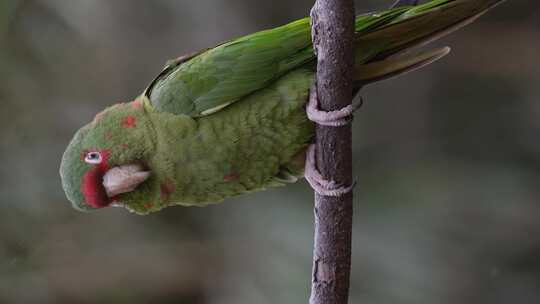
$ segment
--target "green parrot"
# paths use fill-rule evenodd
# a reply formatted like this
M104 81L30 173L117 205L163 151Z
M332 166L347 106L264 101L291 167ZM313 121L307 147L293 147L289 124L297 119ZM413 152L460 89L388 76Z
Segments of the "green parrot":
M310 35L310 18L305 18L277 28L256 33L170 61L148 88L132 102L114 105L97 114L91 122L77 131L61 159L60 174L66 195L76 209L85 211L111 206L120 206L139 214L146 214L172 205L199 206L220 202L229 197L295 182L303 176L307 149L314 135L314 124L307 117L305 107L314 78L316 62ZM422 46L471 22L503 0L435 0L417 6L397 5L391 9L357 16L355 23L355 86L359 88L367 84L407 72L426 65L448 54L448 48L411 53L410 49Z

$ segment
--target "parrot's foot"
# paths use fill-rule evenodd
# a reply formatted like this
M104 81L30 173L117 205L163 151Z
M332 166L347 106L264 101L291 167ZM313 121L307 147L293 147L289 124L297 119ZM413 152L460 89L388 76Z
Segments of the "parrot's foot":
M362 106L363 100L361 97L356 101L352 104L345 107L339 110L331 111L323 111L318 109L318 102L317 91L315 86L313 86L310 91L310 95L308 104L306 110L308 118L312 121L320 125L337 127L346 125L352 122L353 116L354 111Z
M349 186L344 186L339 184L334 181L329 181L324 179L324 178L316 168L315 165L315 145L311 144L308 148L306 157L305 168L305 177L307 181L316 193L323 196L338 197L346 194L352 191L355 185L355 183Z

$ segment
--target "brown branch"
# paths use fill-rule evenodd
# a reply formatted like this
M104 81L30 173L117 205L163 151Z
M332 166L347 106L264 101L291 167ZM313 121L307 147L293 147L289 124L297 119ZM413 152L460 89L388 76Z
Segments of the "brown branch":
M317 0L312 10L312 21L313 41L318 60L316 82L317 80L317 95L320 109L326 111L338 110L351 104L353 97L353 84L352 80L354 60L353 51L354 21L354 0ZM352 212L352 192L338 197L323 196L315 193L315 228L312 285L310 304L346 304L348 299L351 262ZM317 154L316 158L317 168L325 179L334 181L342 185L353 184L352 172L351 126L332 127L317 125L315 142Z

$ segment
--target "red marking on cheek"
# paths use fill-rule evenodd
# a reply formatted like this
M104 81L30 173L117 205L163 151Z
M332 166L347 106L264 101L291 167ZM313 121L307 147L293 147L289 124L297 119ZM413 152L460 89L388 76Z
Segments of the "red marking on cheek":
M239 173L234 171L224 176L224 181L227 182L231 182L239 179L240 177Z
M161 198L163 200L167 199L175 190L175 185L169 180L166 181L160 184L160 188Z
M144 206L142 206L146 209L150 209L153 208L154 204L151 202L144 204Z
M125 144L121 144L120 147L124 149L129 149L129 145L124 143Z
M99 167L95 167L84 175L82 185L82 192L85 198L85 202L89 205L95 208L100 208L105 207L109 204L108 199L106 192L104 188L100 183L102 180L104 173L99 170Z
M84 174L81 185L81 191L85 199L85 203L95 208L100 208L108 206L111 202L106 193L106 191L102 184L104 175L109 168L108 159L110 154L110 150L102 150L98 152L100 152L102 156L102 162L98 165L93 166L89 171ZM84 155L85 154L90 151L83 151Z
M129 116L124 117L122 121L122 127L127 128L132 128L136 126L136 118L133 116L129 115Z

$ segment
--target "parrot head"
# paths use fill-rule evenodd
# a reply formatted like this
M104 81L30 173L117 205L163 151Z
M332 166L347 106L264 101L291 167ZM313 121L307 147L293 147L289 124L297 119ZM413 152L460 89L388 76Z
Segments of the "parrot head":
M150 183L152 172L149 160L153 147L152 128L142 102L139 98L133 102L118 104L111 107L96 115L93 121L77 131L67 148L61 161L60 172L63 187L66 195L76 209L87 211L110 206L123 206L136 211L139 198L149 194L153 189Z

